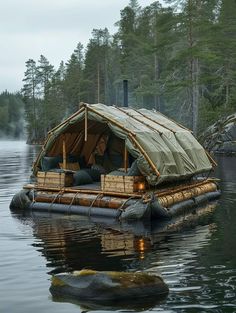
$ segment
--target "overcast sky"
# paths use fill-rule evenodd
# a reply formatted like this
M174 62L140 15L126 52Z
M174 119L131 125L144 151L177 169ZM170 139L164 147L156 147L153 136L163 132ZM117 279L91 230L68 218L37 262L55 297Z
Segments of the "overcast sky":
M82 42L85 47L88 42L93 28L102 28L107 27L112 34L116 30L114 23L120 19L120 10L124 8L129 2L129 0L0 0L0 40L1 44L0 49L0 93L5 90L12 92L20 90L25 69L25 63L30 57L36 61L41 54L45 55L52 64L57 68L61 60L67 61L75 48L78 42ZM139 0L140 6L146 6L155 1L153 0Z

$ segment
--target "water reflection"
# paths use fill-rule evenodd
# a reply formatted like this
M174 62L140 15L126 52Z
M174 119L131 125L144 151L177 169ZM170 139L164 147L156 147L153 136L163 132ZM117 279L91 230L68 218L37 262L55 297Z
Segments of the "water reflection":
M27 145L21 141L0 141L0 151L1 149L0 158L0 166L1 164L0 173L0 203L5 203L19 190L19 186L21 186L29 182L30 169L32 162L35 158L39 148L34 146Z
M197 212L197 213L179 217L173 221L159 222L161 221L145 222L139 221L130 223L128 222L121 222L112 219L67 215L53 214L42 212L30 212L22 214L14 214L12 215L25 224L27 223L32 227L34 235L36 239L34 245L47 259L47 267L52 268L49 273L56 273L64 271L70 271L85 268L93 268L99 270L120 270L121 268L130 270L137 269L137 262L141 261L139 266L141 270L150 252L157 249L158 245L166 240L171 233L195 226L201 224L208 224L212 217L216 204L211 204L201 208ZM175 248L179 244L175 242ZM199 240L195 246L199 245Z

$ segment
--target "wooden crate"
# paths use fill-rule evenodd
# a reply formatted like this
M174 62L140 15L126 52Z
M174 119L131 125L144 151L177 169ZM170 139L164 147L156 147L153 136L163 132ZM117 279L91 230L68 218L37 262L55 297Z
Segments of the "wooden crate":
M146 188L146 184L145 177L141 176L123 176L105 175L101 175L101 185L102 191L117 192L129 193L138 192L144 192Z
M39 171L37 174L37 183L39 187L54 187L59 188L72 186L73 184L73 172L64 172L60 173L54 172L43 172Z

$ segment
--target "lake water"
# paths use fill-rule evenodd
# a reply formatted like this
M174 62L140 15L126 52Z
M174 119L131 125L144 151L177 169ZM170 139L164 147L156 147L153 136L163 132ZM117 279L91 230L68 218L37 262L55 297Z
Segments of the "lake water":
M140 270L152 273L161 273L170 288L170 292L167 298L154 305L139 307L136 311L169 313L176 312L236 312L236 298L235 294L236 278L236 159L232 157L218 158L219 165L216 175L221 178L222 197L215 206L211 206L197 224L192 222L190 227L176 227L176 231L164 225L139 223L131 224L119 224L111 220L88 219L87 217L32 213L22 214L10 213L9 204L13 195L28 181L32 162L35 157L37 148L29 146L22 142L6 141L0 141L0 312L19 313L46 313L82 312L80 305L56 300L52 298L49 291L51 274L85 268L101 270L134 271ZM128 312L133 310L129 308L115 309L111 311ZM101 308L96 312L105 312L107 308Z

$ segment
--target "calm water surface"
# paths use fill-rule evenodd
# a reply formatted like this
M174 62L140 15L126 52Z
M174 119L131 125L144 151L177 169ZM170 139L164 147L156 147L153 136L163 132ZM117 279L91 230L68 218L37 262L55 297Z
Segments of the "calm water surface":
M10 213L9 204L12 197L29 179L31 163L35 157L37 148L28 146L22 142L0 141L0 306L0 312L18 313L69 312L82 312L82 308L77 304L53 300L49 291L51 274L85 268L90 268L100 270L134 271L141 270L153 273L161 273L170 288L170 292L167 298L154 306L141 307L136 311L169 313L176 312L236 312L236 298L235 294L236 276L236 158L219 158L219 166L216 175L221 178L222 196L216 206L212 205L201 210L206 213L197 222L192 220L191 227L182 227L181 222L173 229L171 225L149 224L138 223L132 224L118 224L114 221L110 220L89 219L85 217L34 213L22 214ZM128 312L133 310L124 307L118 312ZM101 308L96 312L105 312L106 308Z

